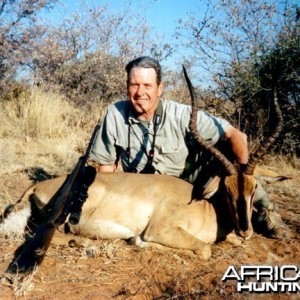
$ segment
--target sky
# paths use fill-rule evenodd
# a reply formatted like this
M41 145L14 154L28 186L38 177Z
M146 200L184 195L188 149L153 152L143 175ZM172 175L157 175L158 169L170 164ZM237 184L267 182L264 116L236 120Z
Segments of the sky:
M149 25L155 29L160 31L164 34L169 35L173 33L176 26L176 21L181 18L184 18L187 12L199 10L199 0L132 0L130 5L137 14L141 13L146 15ZM63 16L66 12L69 13L76 12L80 6L80 0L63 0L57 9ZM124 3L130 1L119 0L115 0L111 1L107 0L86 0L87 3L90 3L95 6L108 4L112 8L117 11ZM139 8L141 6L143 6L145 10L141 12Z
M185 17L187 13L192 11L199 10L199 1L193 0L159 0L155 1L147 1L149 4L149 8L148 19L149 25L154 27L157 31L161 31L163 33L167 35L173 34L177 24L177 20Z

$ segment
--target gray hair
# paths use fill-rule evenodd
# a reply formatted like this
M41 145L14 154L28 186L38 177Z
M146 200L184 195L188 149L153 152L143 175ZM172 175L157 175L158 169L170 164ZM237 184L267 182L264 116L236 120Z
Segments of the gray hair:
M135 67L148 68L152 68L155 70L157 79L157 83L159 86L162 80L162 73L161 66L158 61L152 58L146 56L142 56L133 60L128 63L125 69L127 73L127 83L129 79L130 71Z

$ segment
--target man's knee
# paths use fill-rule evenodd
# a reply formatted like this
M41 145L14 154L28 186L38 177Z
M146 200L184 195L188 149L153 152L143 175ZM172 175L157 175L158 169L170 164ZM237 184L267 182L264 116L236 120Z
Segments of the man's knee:
M266 192L260 183L258 183L256 191L254 197L254 205L257 210L260 211L265 209L270 210L274 210L274 204L269 198Z

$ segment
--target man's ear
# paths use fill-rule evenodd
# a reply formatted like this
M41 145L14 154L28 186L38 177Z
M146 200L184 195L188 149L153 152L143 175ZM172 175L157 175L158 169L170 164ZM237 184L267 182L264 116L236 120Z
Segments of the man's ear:
M161 96L163 92L164 84L161 82L158 87L158 97L162 97Z
M126 94L129 98L129 82L127 79L126 84Z

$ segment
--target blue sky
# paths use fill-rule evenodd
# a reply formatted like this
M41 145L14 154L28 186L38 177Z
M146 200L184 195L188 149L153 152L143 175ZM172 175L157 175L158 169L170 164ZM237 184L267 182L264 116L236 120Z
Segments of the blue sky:
M173 34L176 26L177 20L185 17L187 13L192 11L199 10L199 1L191 0L159 0L155 1L149 1L149 8L148 19L149 25L154 27L158 31L163 31L161 32L168 35Z
M199 0L152 0L136 1L132 0L130 5L132 10L136 13L145 15L149 26L155 31L167 36L174 34L177 20L185 17L188 12L195 11L199 12L200 10ZM79 12L81 0L66 0L56 5L55 9L48 16L54 20L58 17L66 14L70 14L73 12ZM86 0L85 2L94 6L106 5L106 4L114 10L116 10L125 3L129 1L119 0L110 1L108 0ZM139 8L142 6L145 9L141 12Z

